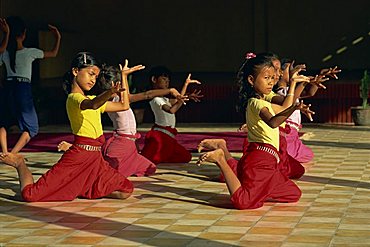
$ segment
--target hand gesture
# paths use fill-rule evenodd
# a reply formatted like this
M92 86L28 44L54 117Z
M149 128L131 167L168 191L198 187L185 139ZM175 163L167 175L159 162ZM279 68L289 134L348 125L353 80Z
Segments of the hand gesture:
M180 94L176 96L177 101L179 101L183 104L186 105L186 101L190 100L189 99L187 95L182 95Z
M201 90L197 90L195 89L192 93L188 95L189 99L193 100L195 102L200 102L200 98L204 97L205 96L200 94L201 92Z
M238 131L239 132L243 132L247 133L248 131L248 127L246 123L242 125L238 128L237 132Z
M310 78L307 76L297 74L302 70L297 69L296 71L295 69L295 71L290 78L290 83L304 82L308 83L310 82Z
M189 85L189 84L193 83L200 84L202 83L197 80L195 80L191 79L191 73L189 73L187 78L185 82L185 84Z
M9 27L5 19L4 18L0 18L0 29L5 33L9 33Z
M60 38L61 38L60 32L59 31L55 26L48 24L48 27L51 32L52 32L55 37L59 39Z
M125 63L123 67L121 66L123 65L119 64L119 67L121 71L122 75L122 76L126 76L134 72L141 70L145 68L145 66L141 65L137 65L133 67L129 68L128 65L128 61L129 60L125 59Z
M309 76L310 80L310 83L320 88L326 89L326 87L321 83L326 81L330 79L329 78L325 78L325 76L324 76L320 74L321 75L316 75L315 77Z
M306 66L305 64L301 64L294 66L294 62L296 61L293 60L289 67L289 73L290 77L289 77L290 79L293 75L302 71L306 71Z
M307 105L304 104L302 99L300 102L295 105L296 109L299 109L302 113L306 115L310 121L313 121L312 115L316 114L310 109L311 104Z
M122 92L126 90L126 89L121 86L121 82L113 82L112 80L111 85L111 90L110 88L112 96L115 94L121 93Z
M323 69L320 71L320 75L327 76L332 77L330 78L338 79L337 73L341 72L341 70L336 67L338 66L333 67L335 68L329 68Z
M313 115L316 113L310 109L311 105L312 104L307 105L303 104L303 106L300 110L303 114L307 116L307 117L310 121L314 121L313 120L312 114Z

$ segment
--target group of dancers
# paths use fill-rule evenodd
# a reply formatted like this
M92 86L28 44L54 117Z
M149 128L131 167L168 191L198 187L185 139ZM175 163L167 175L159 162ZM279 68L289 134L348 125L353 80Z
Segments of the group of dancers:
M66 108L74 139L73 143L62 142L57 145L58 149L64 152L59 161L35 182L23 156L19 152L38 131L37 117L33 103L31 88L31 69L33 60L57 56L61 37L56 27L49 25L56 39L54 48L50 51L44 51L34 48L26 48L22 45L26 35L25 25L19 17L10 17L6 19L0 19L0 27L4 34L0 49L0 64L5 63L7 77L1 89L0 133L1 153L0 162L15 168L18 173L22 198L26 201L51 201L72 200L78 197L92 199L106 197L123 199L130 196L134 188L128 176L149 176L155 174L158 163L187 163L191 161L192 154L176 141L175 113L189 100L199 102L203 96L200 90L187 92L188 85L202 83L188 75L180 92L170 87L171 71L163 66L152 67L149 74L152 90L131 95L127 80L128 75L146 68L141 64L129 68L127 59L122 65L114 66L102 65L97 58L88 52L80 52L73 59L69 70L63 77L63 87L67 95ZM240 129L247 132L247 138L243 146L243 157L239 160L233 158L227 148L227 143L222 139L205 139L198 144L199 152L206 150L198 159L197 165L207 162L215 163L220 169L220 182L225 182L230 193L232 203L236 209L248 209L261 207L265 201L290 202L298 201L302 192L291 179L298 179L303 175L313 158L313 152L301 142L298 132L301 127L301 111L311 119L314 112L310 110L310 105L306 105L299 99L314 95L319 88L326 88L322 83L331 77L335 79L340 71L337 67L321 70L319 74L313 77L301 75L306 69L305 65L294 65L294 61L280 60L276 55L269 53L252 54L248 52L237 74L239 89L239 109L246 115L246 122ZM136 122L130 103L143 100L150 100L150 105L155 117L155 123L145 137L144 148L139 152L134 141L141 136L136 129ZM7 146L7 129L14 124L18 125L22 133L16 144L10 151ZM105 141L100 116L106 111L113 123L114 130L111 137ZM97 92L97 96L88 94L92 88Z

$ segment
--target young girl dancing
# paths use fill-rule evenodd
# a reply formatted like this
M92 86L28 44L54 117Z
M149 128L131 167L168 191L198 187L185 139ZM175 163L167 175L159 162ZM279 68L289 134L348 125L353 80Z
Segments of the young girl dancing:
M247 60L243 69L243 80L240 91L241 101L241 105L247 112L247 118L248 138L249 144L246 151L240 160L237 167L237 176L233 171L228 164L223 149L219 148L213 151L202 154L199 158L198 164L208 161L216 163L224 175L227 186L231 196L231 200L235 208L242 209L249 209L261 207L266 200L271 200L281 202L294 202L298 201L301 195L300 189L290 180L286 176L282 174L278 166L280 160L279 151L279 132L278 127L294 110L302 108L303 104L295 104L275 115L270 102L264 100L265 96L271 93L275 80L275 69L270 59L265 56L258 55Z
M116 170L111 167L102 157L101 147L104 142L104 138L101 121L101 112L113 112L127 110L129 107L127 91L121 87L119 83L112 84L111 88L98 96L87 96L86 94L95 84L100 71L100 66L96 59L89 53L81 52L73 59L70 70L65 76L64 88L68 94L66 105L68 117L70 122L72 131L75 136L74 143L70 149L64 153L60 160L46 173L36 182L34 182L32 175L23 158L20 154L9 153L0 155L0 161L15 168L18 172L22 196L25 201L53 201L72 200L78 197L91 199L104 197L127 198L133 191L133 184ZM124 102L106 102L116 93L122 94L121 98ZM145 68L139 64L125 72L127 74Z
M144 156L150 160L155 164L162 163L188 163L192 158L191 153L178 143L176 139L177 131L175 127L176 121L175 114L185 102L182 100L174 99L170 99L166 97L156 97L150 101L150 105L155 117L155 124L145 136L145 144L141 153ZM153 67L150 73L150 78L154 89L168 89L171 77L171 72L165 67L161 66ZM200 84L199 81L191 79L191 74L189 74L181 91L181 95L185 95L187 88L190 83L195 83ZM189 98L197 102L202 95L195 91Z

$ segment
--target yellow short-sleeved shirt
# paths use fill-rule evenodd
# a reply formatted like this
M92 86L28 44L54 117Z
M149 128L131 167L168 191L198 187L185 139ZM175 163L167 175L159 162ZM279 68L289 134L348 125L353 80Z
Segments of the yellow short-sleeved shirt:
M91 99L95 98L95 96L85 96L79 93L70 93L67 98L66 105L67 112L73 134L80 136L92 138L96 139L103 134L103 131L101 121L101 113L105 112L106 103L96 110L91 109L85 110L80 110L80 105L82 101L88 98Z
M269 101L267 102L272 102L272 98L275 96L280 96L280 95L272 91L269 93L271 94L265 95L264 100ZM284 128L285 128L286 124L286 122L283 122L280 126Z
M276 92L271 91L269 94L264 96L264 100L270 102L272 102L272 98L275 96L279 96L279 94L274 93Z
M273 145L279 151L279 128L272 128L267 125L259 116L261 109L265 108L266 106L272 115L276 115L275 114L271 106L271 103L264 100L255 98L248 99L247 110L247 115L248 137L248 142L254 142L265 143Z

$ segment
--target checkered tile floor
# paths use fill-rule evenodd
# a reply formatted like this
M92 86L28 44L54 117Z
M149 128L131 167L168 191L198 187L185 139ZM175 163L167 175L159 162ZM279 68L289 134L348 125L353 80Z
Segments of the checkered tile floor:
M124 201L111 199L89 200L77 199L71 202L27 203L20 202L18 181L15 169L0 164L0 246L167 246L211 246L280 246L284 247L349 246L370 246L370 128L364 127L322 125L305 127L304 131L312 134L305 142L315 152L315 164L308 173L297 182L303 193L301 200L295 204L266 203L264 207L254 210L238 210L232 209L225 184L215 182L219 170L213 165L208 163L198 168L194 163L199 154L194 154L193 162L187 164L161 164L156 175L142 178L132 177L136 188L132 197ZM24 153L28 160L28 164L36 179L58 160L61 154L57 153ZM213 127L180 127L179 131L234 131L235 127Z

